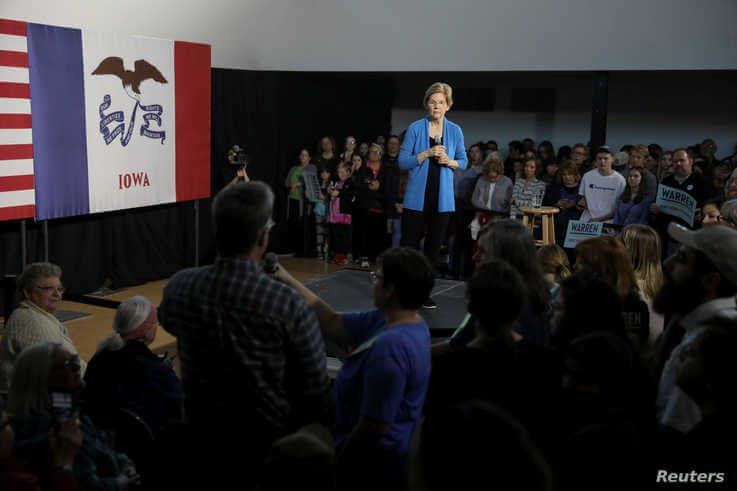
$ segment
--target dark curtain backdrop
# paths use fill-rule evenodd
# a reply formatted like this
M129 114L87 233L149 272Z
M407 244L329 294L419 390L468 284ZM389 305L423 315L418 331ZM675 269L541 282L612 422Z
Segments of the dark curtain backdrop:
M282 253L286 245L285 208L286 192L282 184L301 147L306 146L315 151L319 138L324 135L334 135L341 151L343 139L349 134L361 141L372 141L377 135L389 133L395 88L391 75L355 73L270 72L212 69L212 150L211 173L213 195L234 176L235 171L227 166L226 152L234 143L244 146L250 157L248 172L251 178L269 183L276 192L275 215L277 225L272 231L271 248ZM71 293L89 293L107 282L113 287L125 287L168 277L180 269L194 265L194 202L187 202L125 211L49 221L49 260L60 265L64 270L63 281ZM20 222L0 222L0 274L17 274L21 271ZM215 254L210 216L211 200L200 200L200 264L211 263ZM27 220L27 256L29 262L43 261L43 237L40 224Z

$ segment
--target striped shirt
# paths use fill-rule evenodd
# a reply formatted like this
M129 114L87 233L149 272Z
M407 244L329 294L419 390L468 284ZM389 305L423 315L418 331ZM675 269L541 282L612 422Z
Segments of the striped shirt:
M29 73L26 23L0 19L0 221L28 218L35 216L35 202Z
M328 388L325 346L314 311L296 291L264 274L258 265L247 259L219 258L214 265L180 271L168 283L158 312L160 321L165 330L177 337L181 359L186 420L198 426L229 425L237 424L240 430L276 437L305 423L324 419L327 414Z
M539 198L539 203L542 203L542 200L545 193L546 185L543 181L536 179L527 182L524 178L520 177L516 181L513 188L511 214L514 217L521 214L518 207L532 207L535 199Z

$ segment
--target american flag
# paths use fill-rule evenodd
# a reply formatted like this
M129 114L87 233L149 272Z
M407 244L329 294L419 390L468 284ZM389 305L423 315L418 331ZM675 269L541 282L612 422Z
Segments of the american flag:
M30 93L26 23L0 19L0 221L28 218L35 216L35 198Z

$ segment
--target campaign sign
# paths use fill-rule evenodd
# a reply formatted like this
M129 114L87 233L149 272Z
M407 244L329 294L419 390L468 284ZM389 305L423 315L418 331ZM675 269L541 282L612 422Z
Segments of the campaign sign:
M564 244L564 248L574 248L578 243L588 239L601 236L603 231L604 223L602 222L586 222L574 220L570 220L568 226Z
M685 191L662 185L658 187L656 203L662 212L669 214L675 217L680 218L693 227L697 204L696 200L689 194Z

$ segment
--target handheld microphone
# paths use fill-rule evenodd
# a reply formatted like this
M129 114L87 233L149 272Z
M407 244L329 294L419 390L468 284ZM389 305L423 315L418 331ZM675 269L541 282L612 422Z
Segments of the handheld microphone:
M274 252L269 252L264 255L263 260L263 269L265 273L270 274L274 274L279 269L279 265L277 256Z

